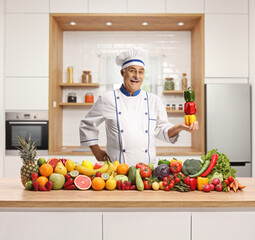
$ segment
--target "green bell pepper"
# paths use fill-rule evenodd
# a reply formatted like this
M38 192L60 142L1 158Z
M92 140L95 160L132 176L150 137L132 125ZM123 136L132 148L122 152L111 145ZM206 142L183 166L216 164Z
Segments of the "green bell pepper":
M184 98L186 102L194 102L195 98L195 95L193 89L192 91L190 87L189 86L188 90L184 91Z
M166 160L159 160L158 163L158 165L165 164L167 164L168 167L170 167L170 161Z

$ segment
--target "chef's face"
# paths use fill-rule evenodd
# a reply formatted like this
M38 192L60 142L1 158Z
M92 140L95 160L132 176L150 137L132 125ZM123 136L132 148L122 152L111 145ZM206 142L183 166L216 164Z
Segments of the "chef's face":
M139 90L143 82L144 78L144 68L141 66L135 65L133 65L121 70L121 73L124 79L124 85L125 89L130 93L131 97L135 91Z

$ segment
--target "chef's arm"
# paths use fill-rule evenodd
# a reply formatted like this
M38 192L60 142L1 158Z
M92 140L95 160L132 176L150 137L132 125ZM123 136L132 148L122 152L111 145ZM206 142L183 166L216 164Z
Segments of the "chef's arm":
M99 162L100 161L105 161L109 159L109 157L105 151L101 149L100 149L99 145L96 144L96 145L89 146L93 154Z
M193 123L189 126L188 126L184 123L177 124L170 128L169 127L168 133L168 137L170 138L175 136L181 132L183 130L191 132L194 131L198 130L199 128L198 122L197 121Z

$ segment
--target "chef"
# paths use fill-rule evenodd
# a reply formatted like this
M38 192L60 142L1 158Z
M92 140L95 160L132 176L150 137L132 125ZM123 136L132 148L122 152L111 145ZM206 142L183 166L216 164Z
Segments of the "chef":
M144 91L140 89L144 79L145 70L144 55L143 49L139 48L133 48L119 54L116 58L117 65L121 67L121 74L123 78L123 83L120 89L107 92L99 97L91 109L81 121L80 126L80 136L81 146L89 146L98 161L105 161L108 157L113 161L117 160L121 163L125 163L131 166L139 162L156 164L156 138L173 144L178 140L179 134L182 130L191 132L199 129L198 122L192 123L190 127L182 123L174 125L168 122L167 114L163 104L157 95ZM105 123L107 140L106 151L99 148L98 141L99 131L97 127L104 121Z

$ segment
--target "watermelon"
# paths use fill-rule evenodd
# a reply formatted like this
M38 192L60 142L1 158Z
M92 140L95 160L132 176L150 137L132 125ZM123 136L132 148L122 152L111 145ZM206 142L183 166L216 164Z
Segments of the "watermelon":
M60 160L58 158L54 157L49 159L48 159L47 163L49 164L53 167L53 171L54 171L57 164Z
M80 175L76 177L74 181L75 186L79 189L82 190L86 190L90 188L91 186L91 179L88 177L84 175Z

